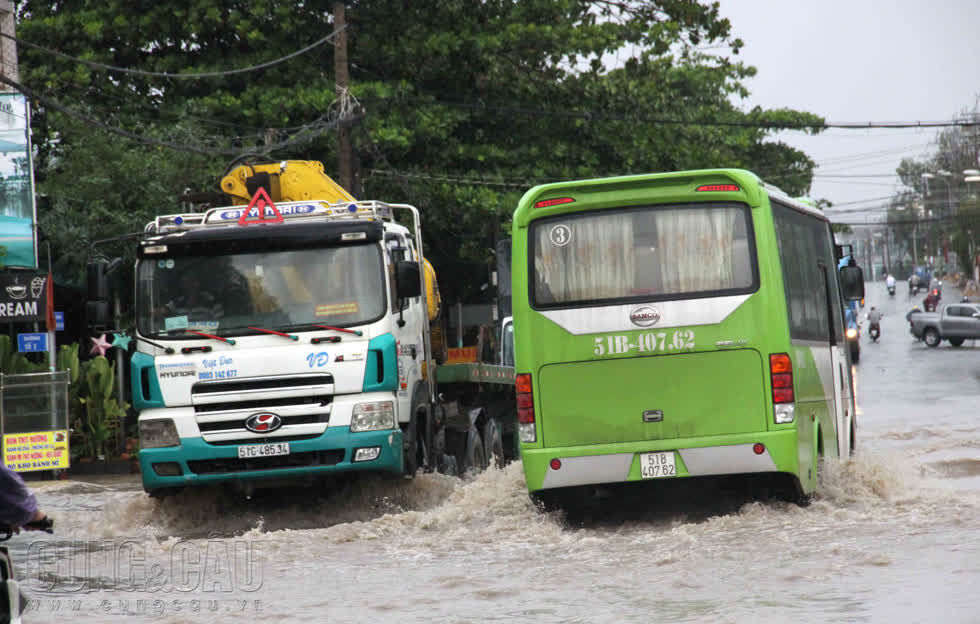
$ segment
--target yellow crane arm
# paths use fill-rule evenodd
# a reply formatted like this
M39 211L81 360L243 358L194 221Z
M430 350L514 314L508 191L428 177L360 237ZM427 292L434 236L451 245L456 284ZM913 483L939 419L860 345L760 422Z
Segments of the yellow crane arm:
M232 199L232 205L247 205L260 187L266 188L273 202L288 201L323 200L333 203L344 201L355 201L354 197L325 173L322 163L315 161L284 161L273 163L239 165L221 180L221 190Z

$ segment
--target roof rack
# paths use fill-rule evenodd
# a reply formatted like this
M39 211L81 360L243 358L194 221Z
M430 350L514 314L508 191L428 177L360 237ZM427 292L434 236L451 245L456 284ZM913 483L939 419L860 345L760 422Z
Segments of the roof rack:
M331 203L321 200L284 202L275 204L276 209L285 221L309 219L363 219L393 222L392 209L387 203L375 200L365 201ZM196 213L161 216L147 224L144 232L148 234L160 234L216 225L234 225L238 223L247 208L243 206L215 207L202 214ZM260 223L275 218L275 212L267 205L264 216L260 217L257 208L249 209L248 223Z

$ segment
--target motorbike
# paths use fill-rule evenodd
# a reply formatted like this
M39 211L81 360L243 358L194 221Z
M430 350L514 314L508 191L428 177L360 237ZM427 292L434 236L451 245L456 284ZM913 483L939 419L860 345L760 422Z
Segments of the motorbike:
M894 296L896 291L896 289L894 285L890 285L886 287L890 296Z
M869 329L869 336L872 341L875 342L877 341L880 335L880 327L876 324L872 324Z
M0 624L21 624L21 615L27 604L27 600L15 578L12 562L7 547L0 547ZM24 526L26 529L43 531L49 534L53 533L53 522L50 518L46 517L41 520ZM10 539L14 532L13 527L0 526L0 541L5 541Z
M938 289L933 289L923 302L924 307L926 312L935 312L941 300L941 295Z

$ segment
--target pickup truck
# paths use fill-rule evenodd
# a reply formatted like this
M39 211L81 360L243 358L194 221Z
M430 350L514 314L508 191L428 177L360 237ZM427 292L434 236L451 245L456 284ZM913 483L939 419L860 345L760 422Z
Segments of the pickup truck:
M937 312L928 313L924 312L916 312L909 315L910 331L917 338L923 340L930 347L937 347L942 340L948 340L953 347L960 347L966 339L980 339L980 303L971 303L963 302L943 305Z

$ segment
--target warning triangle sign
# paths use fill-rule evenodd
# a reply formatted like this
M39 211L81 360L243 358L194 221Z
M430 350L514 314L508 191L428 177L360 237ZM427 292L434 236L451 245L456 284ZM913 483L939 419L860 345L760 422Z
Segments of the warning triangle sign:
M284 222L283 217L263 187L260 187L254 195L248 206L241 215L238 221L238 226L245 226L255 224L278 223ZM253 207L255 210L253 215Z

